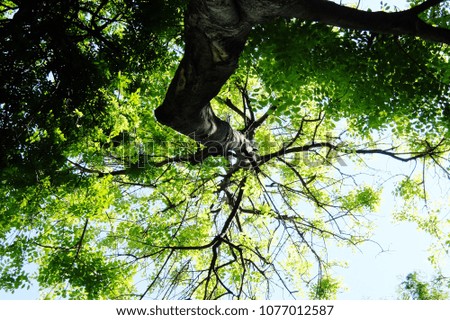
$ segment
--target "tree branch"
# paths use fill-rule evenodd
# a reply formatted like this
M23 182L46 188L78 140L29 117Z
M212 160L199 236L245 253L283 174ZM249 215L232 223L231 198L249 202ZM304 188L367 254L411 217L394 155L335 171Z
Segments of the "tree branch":
M277 106L273 105L271 105L264 115L263 115L258 119L255 121L251 122L250 121L248 126L245 130L244 128L244 132L249 133L254 133L256 129L260 127L267 119L277 108Z
M428 0L406 11L407 12L408 12L415 15L419 15L421 13L425 11L446 1L447 0Z
M327 0L229 0L219 1L191 0L185 15L185 53L170 85L163 103L155 111L155 116L159 122L209 147L213 147L220 154L225 155L231 151L241 158L256 162L256 151L251 141L243 134L233 129L227 122L220 119L213 112L210 102L219 92L222 86L234 72L238 65L238 61L252 27L279 17L294 18L305 21L314 21L343 28L370 31L383 34L417 36L423 39L450 44L450 30L430 25L419 18L417 14L443 1L428 0L415 8L399 12L388 13L384 12L369 12L343 6Z
M437 148L442 145L446 138L443 138L439 143L434 146L429 146L427 150L420 152L404 152L400 153L392 152L393 148L387 149L358 149L356 150L343 148L329 142L324 142L312 143L308 145L294 147L290 148L284 147L277 151L266 155L262 156L258 162L258 166L259 166L274 158L282 157L282 156L293 153L305 152L317 148L328 148L332 150L337 150L345 154L379 154L388 156L403 162L407 162L415 160L436 154ZM410 155L410 157L402 157L402 155ZM447 150L441 152L447 152Z
M298 1L283 12L283 16L289 18L294 17L306 20L314 21L343 28L359 30L365 30L383 34L416 36L422 39L450 44L450 30L439 27L435 27L426 23L417 16L417 14L441 2L433 0L427 1L421 5L409 10L388 13L379 11L375 12L369 12L339 5L327 0L305 0Z
M215 98L228 107L233 111L239 115L246 123L247 121L248 123L249 119L242 110L241 110L235 105L233 103L229 98L225 99L224 99L217 97Z
M245 183L246 182L246 178L244 177L241 181L238 188L238 194L236 199L234 202L232 210L230 214L224 224L220 233L220 236L223 237L227 231L232 221L236 216L243 196Z

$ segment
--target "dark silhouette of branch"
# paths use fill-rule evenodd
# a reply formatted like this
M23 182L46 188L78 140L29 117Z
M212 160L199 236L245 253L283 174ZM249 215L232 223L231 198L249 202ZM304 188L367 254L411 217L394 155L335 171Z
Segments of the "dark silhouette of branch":
M437 148L441 146L446 139L442 139L439 143L432 147L428 147L427 150L419 152L393 152L395 148L383 149L347 149L343 146L339 146L329 142L324 142L312 143L307 145L288 148L284 147L277 151L263 156L262 155L257 165L261 165L274 158L279 158L285 155L295 153L306 152L318 148L326 148L340 152L343 154L379 154L388 156L399 161L406 162L412 161L432 155L436 154L436 152ZM438 153L443 153L449 150L447 150L437 152ZM407 155L410 157L403 157Z
M258 119L256 121L248 122L248 126L243 131L246 133L251 133L253 136L255 131L255 130L261 126L267 119L277 108L277 106L273 105L271 105L264 115L263 115Z
M250 121L250 119L246 116L244 112L237 107L229 98L225 99L219 98L221 97L216 97L217 100L224 104L237 114L246 122Z
M77 250L74 259L75 260L77 259L81 251L81 250L83 243L84 238L87 231L88 226L89 222L89 219L86 219L85 222L82 233L76 247L77 247Z

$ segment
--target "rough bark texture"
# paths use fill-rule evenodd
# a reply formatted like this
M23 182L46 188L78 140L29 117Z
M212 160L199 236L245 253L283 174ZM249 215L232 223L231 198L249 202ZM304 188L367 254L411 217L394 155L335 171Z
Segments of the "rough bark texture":
M218 153L224 153L229 150L238 150L250 155L253 151L250 142L239 132L233 130L227 122L221 120L215 116L209 102L219 92L221 87L233 73L237 67L239 56L243 49L251 26L241 18L238 8L233 1L191 1L185 16L185 35L186 43L184 56L170 85L164 102L155 112L158 121L204 144L211 149L216 149Z
M255 160L255 151L251 141L241 133L232 129L228 123L215 116L210 104L211 99L217 95L224 84L238 66L238 60L252 27L278 17L315 21L341 27L390 34L417 36L427 40L450 43L450 30L432 26L421 20L417 15L438 4L443 0L429 0L412 9L395 13L367 12L343 6L324 0L191 0L185 15L185 54L169 87L163 104L156 109L155 114L158 121L192 138L208 147L211 154L223 154L233 152L239 156Z

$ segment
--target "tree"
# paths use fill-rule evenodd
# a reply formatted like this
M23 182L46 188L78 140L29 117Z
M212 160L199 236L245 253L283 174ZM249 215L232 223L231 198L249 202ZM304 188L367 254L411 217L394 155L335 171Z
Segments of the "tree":
M4 200L0 217L0 284L3 289L14 290L37 280L45 297L97 298L262 298L280 290L294 297L333 298L340 286L332 271L344 262L328 258L327 247L338 245L354 247L372 239L371 223L385 182L393 181L399 205L392 213L395 220L412 222L439 240L431 259L435 265L448 248L448 222L442 207L427 190L428 181L436 176L448 178L449 125L448 4L441 1L412 2L409 10L394 12L367 12L325 1L218 1L190 0L186 8L181 1L63 1L3 1L0 11L2 39L0 126L5 139L1 145L1 195ZM367 164L371 156L380 156L406 163L419 164L408 174L399 174L384 181ZM34 263L36 273L25 266Z

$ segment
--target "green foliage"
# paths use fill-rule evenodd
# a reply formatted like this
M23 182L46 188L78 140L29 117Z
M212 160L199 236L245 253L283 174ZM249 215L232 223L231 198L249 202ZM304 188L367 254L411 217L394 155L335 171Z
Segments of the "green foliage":
M278 104L277 113L297 117L303 109L312 103L323 107L329 115L336 119L347 118L356 132L363 134L375 129L385 129L390 125L394 125L396 131L402 134L416 131L422 134L440 134L444 128L448 128L448 118L446 114L446 102L449 92L448 82L445 75L448 71L448 47L416 40L410 38L371 34L367 32L356 32L344 30L313 23L279 21L274 24L260 26L252 37L247 53L257 65L256 72L262 79L267 99L260 99L262 105ZM279 70L283 70L283 77L279 77Z
M378 209L385 181L396 181L397 206L392 214L395 221L410 222L439 240L429 259L438 267L440 257L448 257L449 235L445 209L449 205L438 201L427 191L429 170L439 171L441 180L448 178L450 165L448 161L448 47L406 37L382 36L297 21L280 21L255 27L237 70L212 103L216 113L241 130L247 129L248 118L263 119L253 135L259 148L258 171L238 164L239 159L198 155L203 148L188 138L157 124L152 111L161 104L180 57L183 1L103 1L47 1L3 1L0 11L1 52L0 127L2 137L0 156L0 288L11 292L37 281L43 298L94 299L183 298L213 299L218 298L249 299L278 297L280 290L294 298L335 299L343 284L331 276L344 263L329 258L329 247L354 246L372 239L374 214ZM372 154L415 163L413 173L383 176L369 168ZM405 295L439 297L443 293L412 275L403 285ZM429 19L446 24L443 8L429 13Z
M114 84L121 81L120 72L130 72L129 83L135 90L140 87L142 77L132 76L138 70L151 74L157 65L170 58L167 46L168 39L173 39L177 29L172 26L181 20L178 1L165 2L161 1L77 1L41 1L37 2L11 1L3 4L0 17L2 38L0 44L2 55L0 69L1 85L0 92L0 131L3 138L0 147L0 166L2 170L0 179L21 185L33 183L42 177L53 176L57 179L64 179L64 174L59 174L69 150L83 138L94 139L99 129L106 133L112 130L108 119L111 115L108 110L109 102L107 96ZM144 14L147 19L141 19Z
M420 276L417 272L413 272L406 276L406 280L401 283L400 288L400 299L405 300L445 300L449 298L450 282L442 276L438 276L430 282L426 282L422 280Z
M337 293L340 288L341 288L341 284L336 280L330 277L323 277L317 284L312 287L310 294L310 298L312 299L325 300L329 300L336 299Z

